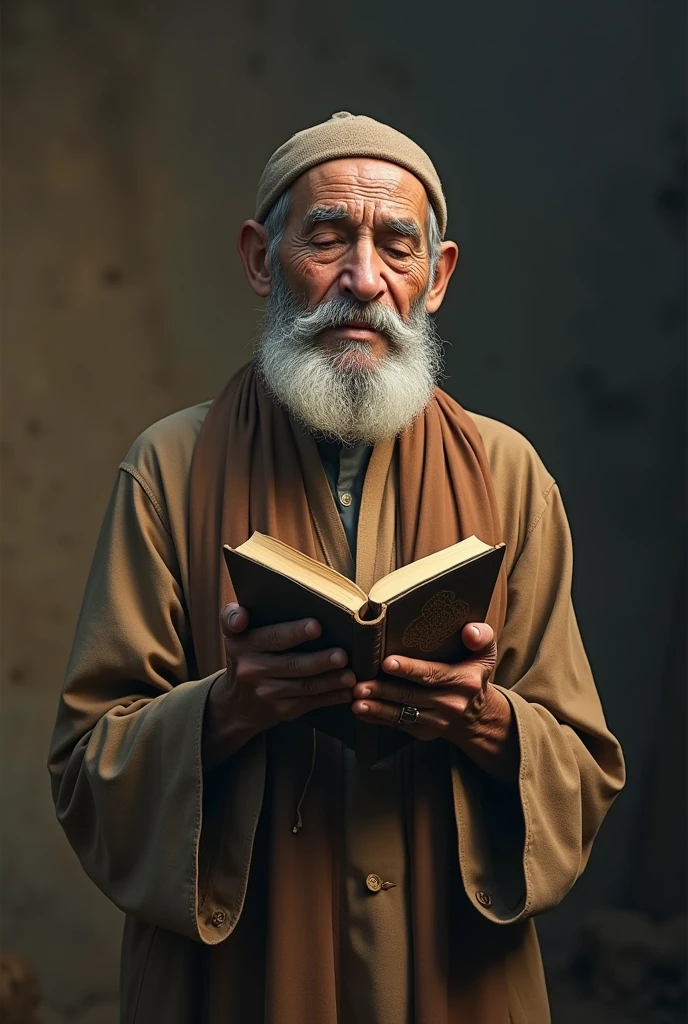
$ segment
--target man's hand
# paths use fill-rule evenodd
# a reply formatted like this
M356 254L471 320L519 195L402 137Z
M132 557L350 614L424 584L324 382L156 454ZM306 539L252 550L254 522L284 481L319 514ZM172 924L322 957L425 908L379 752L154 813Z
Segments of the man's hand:
M490 774L502 779L512 779L518 770L518 742L510 704L501 692L487 683L496 663L496 647L493 630L487 623L469 623L462 630L462 640L473 654L459 664L447 664L413 659L401 656L390 656L380 665L385 677L358 683L354 686L352 710L360 720L398 728L424 741L442 738L454 743ZM418 708L419 716L414 724L401 723L399 719L403 706Z
M321 627L315 619L307 619L249 630L248 612L237 604L228 604L221 613L227 669L211 686L206 707L203 741L203 764L207 770L243 746L256 735L282 721L290 721L319 708L351 702L355 677L352 671L346 669L347 653L337 647L315 652L292 651L294 647L320 636Z

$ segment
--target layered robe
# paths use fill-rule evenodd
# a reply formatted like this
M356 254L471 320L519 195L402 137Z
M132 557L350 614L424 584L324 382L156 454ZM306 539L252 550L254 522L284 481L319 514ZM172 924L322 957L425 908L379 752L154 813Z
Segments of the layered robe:
M202 772L201 741L205 698L218 673L199 679L189 618L189 478L194 446L209 405L202 405L165 419L141 435L122 464L94 557L49 757L58 817L90 878L127 914L122 946L122 1024L248 1024L279 1021L278 999L269 982L270 948L242 930L242 918L270 900L270 878L280 864L259 864L261 807L265 788L265 761L259 745L222 769L223 831L214 828L215 784ZM293 894L281 933L293 940L297 964L301 929L325 901L336 928L316 954L332 960L335 1000L319 992L294 993L303 1024L459 1024L456 1016L430 1020L414 993L414 973L422 968L461 986L461 1019L470 1024L544 1024L550 1017L532 916L558 905L583 870L603 815L624 781L619 745L606 726L571 604L572 553L569 531L557 486L528 442L504 424L473 414L487 454L507 552L508 601L494 681L510 702L520 747L519 785L511 789L494 782L457 750L448 750L446 775L436 781L446 796L446 821L428 823L452 849L447 898L461 954L454 963L423 962L423 950L413 949L407 828L399 778L393 769L380 773L349 761L343 788L334 792L328 784L327 759L321 759L303 804L304 834L326 812L344 820L342 862L329 880L314 876L310 890ZM356 576L365 588L396 564L394 509L405 497L398 492L393 460L372 454L360 512ZM310 510L336 569L354 575L346 540L313 440L298 441ZM293 758L308 767L310 747L295 731ZM262 996L246 1003L245 963L253 964L252 988ZM364 883L370 873L394 884L373 893Z

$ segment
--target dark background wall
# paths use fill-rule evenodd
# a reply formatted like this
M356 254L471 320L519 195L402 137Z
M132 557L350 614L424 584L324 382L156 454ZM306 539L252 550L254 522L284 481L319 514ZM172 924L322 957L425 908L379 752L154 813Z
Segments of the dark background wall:
M2 609L3 947L27 954L38 971L53 1023L104 1024L114 1019L120 916L85 878L54 821L44 763L59 688L95 538L118 462L139 430L171 410L211 397L250 351L258 304L243 280L235 247L238 224L252 213L257 178L270 152L290 134L343 108L391 122L427 148L441 173L450 205L449 235L461 244L462 261L438 320L447 349L448 388L467 407L504 420L529 436L563 489L576 549L575 603L608 719L626 749L630 783L604 825L587 872L560 909L541 921L540 934L552 978L569 961L586 914L599 907L639 906L665 917L680 911L686 887L679 861L686 842L675 795L685 744L678 704L681 680L685 441L683 12L680 4L629 0L417 5L357 0L330 10L314 0L162 3L151 0L16 0L5 5L3 131L3 576ZM660 794L667 812L650 819Z

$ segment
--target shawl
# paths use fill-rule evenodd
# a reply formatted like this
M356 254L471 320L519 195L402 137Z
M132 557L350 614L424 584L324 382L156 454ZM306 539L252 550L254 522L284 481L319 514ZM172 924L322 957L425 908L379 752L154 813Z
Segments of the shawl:
M311 765L311 730L305 722L280 724L267 732L265 788L243 908L235 928L220 945L205 948L203 1024L223 1024L234 1020L283 1024L333 1024L337 1023L340 986L338 881L343 775L341 741L319 731L316 764ZM233 377L209 410L193 453L190 495L190 617L197 664L202 677L224 667L224 648L219 622L220 609L235 598L222 556L222 545L238 546L256 530L274 536L316 559L332 564L331 544L312 507L303 459L303 445L316 446L312 438L299 438L286 412L267 393L253 364L248 364ZM451 794L450 745L441 741L408 744L396 756L402 757L410 865L415 1019L420 1024L456 1024L460 1021L508 1024L506 991L495 934L500 931L476 913L463 892L458 863L456 827ZM423 413L390 447L395 449L398 481L395 534L397 564L406 564L474 534L491 545L502 541L497 505L486 454L475 423L451 397L437 388ZM203 843L222 843L222 779L240 752L205 777ZM503 567L487 617L498 639L506 615L506 575ZM308 823L299 835L293 834L293 812L308 778ZM388 566L361 567L359 581L370 585ZM359 549L359 561L375 553L374 538ZM462 950L470 950L470 977L462 968Z

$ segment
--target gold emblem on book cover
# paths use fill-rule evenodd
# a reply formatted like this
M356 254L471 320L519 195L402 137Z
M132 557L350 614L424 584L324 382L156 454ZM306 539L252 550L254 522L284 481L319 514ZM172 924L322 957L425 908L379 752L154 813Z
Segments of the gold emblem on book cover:
M443 590L438 592L424 604L420 615L410 622L402 636L402 642L405 646L419 649L427 653L433 651L464 626L468 619L470 609L468 603L456 597L455 591Z

